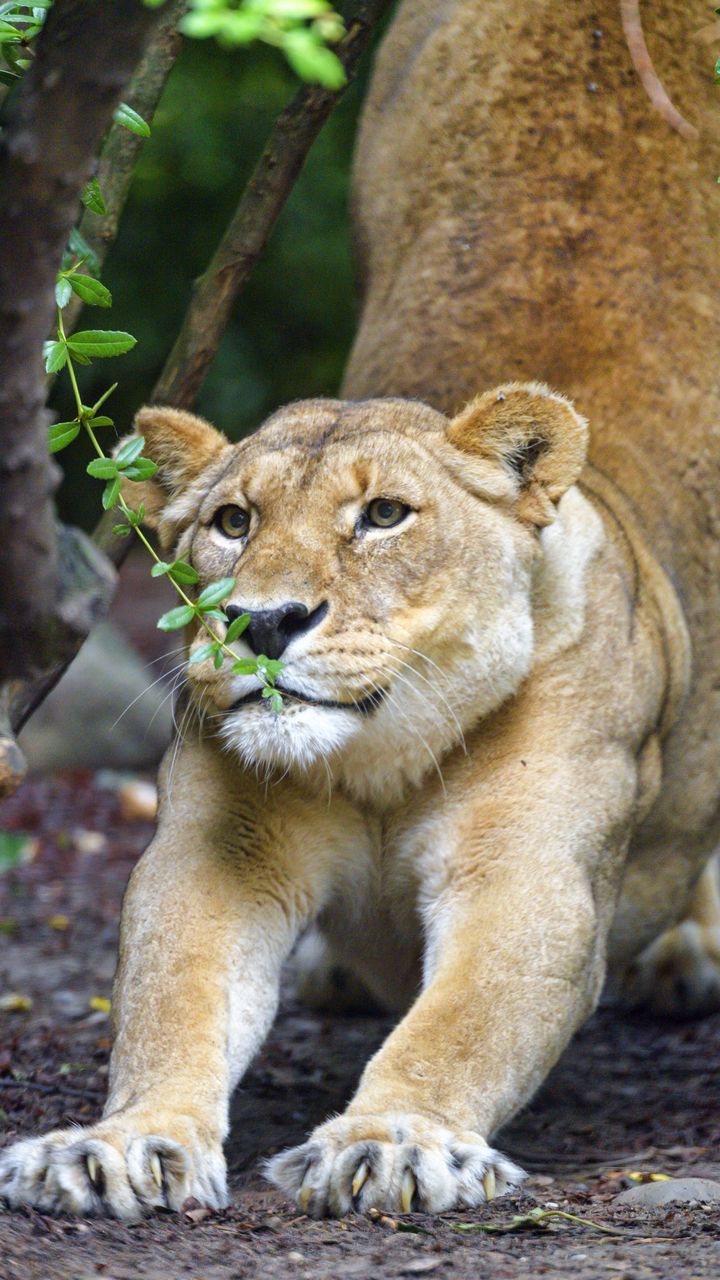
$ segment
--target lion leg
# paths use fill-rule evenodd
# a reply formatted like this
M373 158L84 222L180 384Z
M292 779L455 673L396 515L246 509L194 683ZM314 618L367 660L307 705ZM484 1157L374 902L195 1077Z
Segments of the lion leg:
M634 798L632 766L623 758L606 813L569 806L561 828L550 810L556 789L578 795L577 769L566 784L554 759L553 787L547 787L544 769L528 767L521 828L517 829L515 797L504 776L487 780L483 799L456 806L442 826L443 889L436 900L427 885L425 986L417 1000L368 1065L347 1111L316 1129L306 1144L275 1156L266 1167L269 1178L314 1216L370 1210L439 1212L476 1205L521 1183L524 1173L488 1143L494 1131L527 1101L597 1001L604 976L604 943L612 907L610 898L595 900L593 866L604 866L602 881L609 884L609 867L619 874L623 850L613 843ZM532 749L516 748L532 763ZM572 827L576 817L583 825L575 836ZM615 795L623 800L622 814L615 807ZM606 757L605 776L613 768Z
M196 746L185 748L173 778L172 804L165 797L158 834L132 874L123 909L119 963L113 998L116 1039L111 1061L109 1097L100 1122L87 1129L72 1128L16 1143L0 1155L0 1193L12 1206L31 1205L45 1212L107 1214L131 1221L159 1208L178 1210L188 1195L215 1209L227 1203L226 1170L222 1147L227 1131L230 1092L267 1034L276 1010L281 966L323 888L323 821L304 817L302 804L287 802L280 821L263 791L249 779L228 775L229 765ZM320 850L312 871L305 849Z
M683 918L679 924L664 933L642 952L629 968L623 980L622 1000L631 1007L646 1007L656 1013L677 1018L687 1018L703 1016L720 1010L720 855L716 855L706 866L692 893Z

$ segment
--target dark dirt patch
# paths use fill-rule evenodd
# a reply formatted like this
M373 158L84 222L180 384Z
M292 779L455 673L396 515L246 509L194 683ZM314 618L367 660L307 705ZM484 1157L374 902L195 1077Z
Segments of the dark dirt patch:
M717 1086L720 1017L677 1027L603 1011L579 1034L533 1106L506 1130L499 1145L531 1172L526 1195L470 1213L430 1218L413 1214L399 1224L353 1216L342 1222L311 1222L262 1183L257 1158L297 1140L349 1096L363 1063L388 1030L382 1018L318 1018L288 1000L266 1045L237 1093L230 1150L232 1208L198 1221L183 1215L157 1219L130 1228L113 1222L53 1220L36 1213L0 1213L0 1277L5 1280L43 1280L54 1277L162 1280L185 1276L198 1280L291 1276L309 1280L350 1276L521 1279L540 1276L626 1279L716 1277L720 1271L719 1208L667 1208L654 1213L609 1207L630 1169L720 1177L720 1115ZM0 828L28 831L39 841L35 859L0 879L0 995L12 990L34 999L31 1011L1 1014L0 1117L4 1139L96 1118L102 1105L109 1047L109 1019L89 1001L110 995L121 893L132 865L151 834L147 824L122 822L116 795L87 775L80 774L28 784L0 809ZM460 1231L458 1226L504 1223L515 1214L550 1204L618 1230L615 1237L570 1222L504 1235ZM103 849L86 852L88 831L103 833Z

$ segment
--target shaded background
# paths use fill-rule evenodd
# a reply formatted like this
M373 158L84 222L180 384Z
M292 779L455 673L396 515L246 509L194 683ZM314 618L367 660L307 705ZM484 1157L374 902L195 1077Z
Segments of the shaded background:
M276 117L300 86L280 54L259 44L242 51L224 52L213 42L186 40L155 116L151 138L144 145L116 240L101 276L114 295L111 311L87 308L79 326L129 330L139 341L131 353L118 359L98 361L78 372L85 402L90 403L114 380L120 383L108 406L121 434L129 428L134 412L148 397L173 342L189 299L192 280L204 270L260 153ZM357 118L371 65L367 56L360 74L319 136L251 281L237 305L218 356L196 407L235 440L253 430L276 406L293 399L336 393L353 334L355 313L348 210L351 160ZM99 514L99 488L83 474L91 452L79 441L58 456L67 477L57 497L62 519L89 529ZM51 404L60 421L75 415L67 378L59 377Z

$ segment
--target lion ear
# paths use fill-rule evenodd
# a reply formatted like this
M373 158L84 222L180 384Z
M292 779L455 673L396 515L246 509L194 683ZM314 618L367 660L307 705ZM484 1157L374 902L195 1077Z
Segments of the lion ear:
M566 491L579 477L587 456L588 428L586 421L567 399L540 383L509 383L479 396L467 405L450 423L447 440L457 449L499 466L515 484L515 513L521 521L541 527L551 523L556 514L555 505Z
M157 471L151 480L140 482L124 482L123 495L129 504L136 508L142 503L145 508L145 522L152 527L158 527L164 509L170 501L195 481L229 443L223 435L203 419L184 411L158 406L148 406L139 410L135 419L133 435L120 442L118 448L134 437L141 436L145 439L143 454L156 463Z

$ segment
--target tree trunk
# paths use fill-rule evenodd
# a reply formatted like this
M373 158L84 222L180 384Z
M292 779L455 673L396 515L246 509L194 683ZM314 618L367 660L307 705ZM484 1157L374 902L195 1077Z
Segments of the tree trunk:
M10 120L0 143L0 542L4 563L0 579L0 678L26 676L57 661L61 628L56 615L58 600L58 556L52 495L58 477L46 447L45 379L41 361L42 344L51 329L54 315L53 284L70 232L77 218L81 190L91 175L96 152L156 16L138 0L57 0L38 40L37 56L10 106Z

